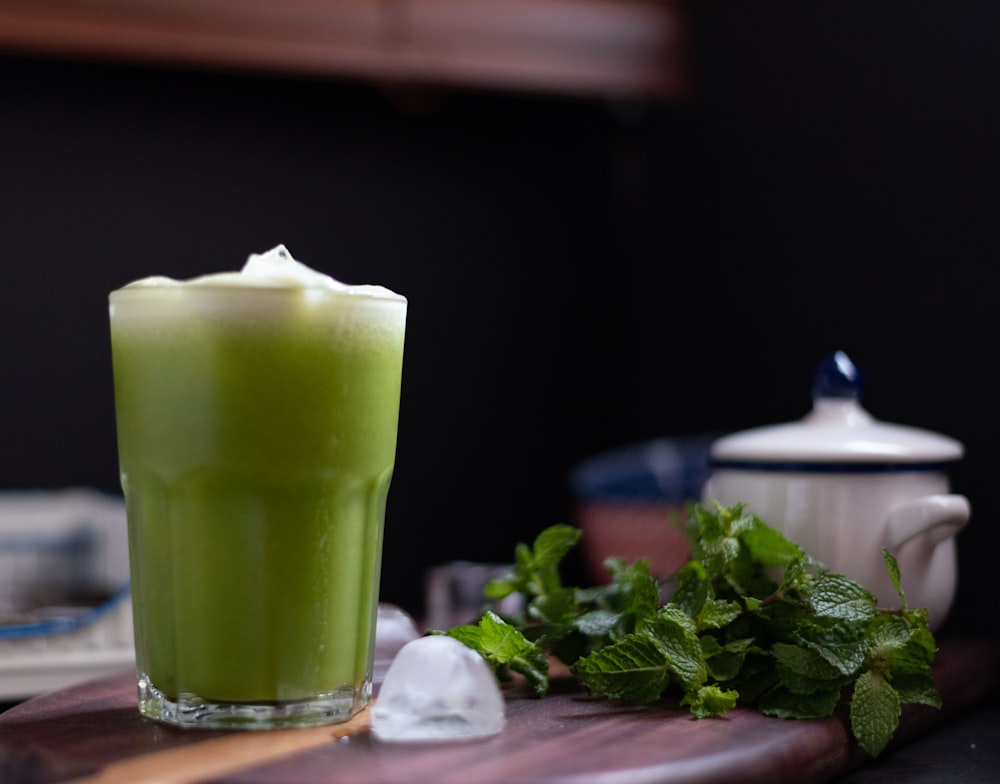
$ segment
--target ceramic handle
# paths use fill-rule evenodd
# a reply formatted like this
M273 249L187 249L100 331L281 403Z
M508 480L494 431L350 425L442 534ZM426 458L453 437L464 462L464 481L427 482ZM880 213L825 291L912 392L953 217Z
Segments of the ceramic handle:
M964 496L955 494L937 494L923 497L900 504L889 512L886 522L886 547L893 553L908 542L924 535L927 545L935 545L957 534L968 522L971 511L969 501Z

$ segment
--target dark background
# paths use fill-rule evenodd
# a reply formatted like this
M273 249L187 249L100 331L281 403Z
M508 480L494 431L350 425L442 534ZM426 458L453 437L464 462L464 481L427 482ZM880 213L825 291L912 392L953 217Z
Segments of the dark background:
M348 282L382 282L410 298L398 461L387 518L383 598L421 613L424 569L452 559L507 560L515 542L573 516L566 476L578 461L604 450L653 437L727 431L800 417L809 408L809 379L818 360L837 348L848 352L869 378L863 401L875 416L948 433L968 447L953 484L973 501L973 520L959 538L961 585L949 628L957 633L998 633L987 611L998 538L994 515L997 414L995 261L1000 190L1000 7L991 1L692 2L698 87L686 102L618 102L497 91L431 90L416 97L362 84L0 56L0 245L2 249L0 487L15 488L85 485L118 492L105 294L132 279L155 273L179 277L240 267L247 254L284 242L297 257Z

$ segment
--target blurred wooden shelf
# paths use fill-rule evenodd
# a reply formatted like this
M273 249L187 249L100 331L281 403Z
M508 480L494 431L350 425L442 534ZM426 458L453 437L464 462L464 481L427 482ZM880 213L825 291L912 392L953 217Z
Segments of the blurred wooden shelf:
M464 86L624 98L668 98L683 94L688 83L683 16L676 0L0 0L0 53L185 67L237 69L300 75L360 79L403 85Z

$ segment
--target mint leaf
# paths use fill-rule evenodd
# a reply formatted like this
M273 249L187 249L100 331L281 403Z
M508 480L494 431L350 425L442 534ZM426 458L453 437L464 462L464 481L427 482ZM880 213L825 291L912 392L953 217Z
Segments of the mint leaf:
M748 638L734 640L723 645L714 637L706 634L698 638L702 648L702 653L710 678L716 681L730 681L738 676L743 669L748 654L754 649L753 640Z
M824 679L831 679L841 675L840 671L812 649L784 643L776 643L770 648L771 652L783 667L794 672L813 678Z
M933 635L925 621L915 624L911 618L906 616L912 626L910 635L902 649L895 654L892 662L893 672L899 674L913 674L917 673L930 674L937 649Z
M710 541L726 535L726 527L721 518L722 507L716 506L715 512L702 505L694 504L689 511L689 520L687 526L688 539L695 545L703 541ZM729 510L730 517L741 513L743 507L736 507ZM700 554L695 552L696 560Z
M740 556L740 548L738 540L728 536L715 539L705 540L701 543L701 562L710 572L721 573Z
M705 603L695 619L699 630L724 628L737 619L745 611L739 602L719 599L710 599Z
M696 621L687 613L671 602L663 606L658 612L656 618L665 620L679 627L693 636L697 629Z
M931 676L922 674L914 674L894 677L891 683L898 693L900 702L904 704L921 704L940 709L942 705L942 701Z
M903 608L906 609L906 597L901 585L901 576L899 566L897 560L889 550L883 548L882 552L887 571L895 589L899 595L902 601Z
M809 694L799 694L779 685L763 696L757 706L762 713L773 717L791 719L823 718L831 715L839 702L841 692L839 688L813 692Z
M568 664L604 646L621 640L633 633L649 618L655 617L660 601L660 588L644 558L630 564L619 558L610 558L605 562L612 579L609 584L587 589L560 589L554 595L561 597L559 606L551 605L548 597L537 597L529 607L529 613L542 624L534 630L538 640L549 648L553 656Z
M756 612L762 609L764 605L762 600L755 597L748 597L744 597L744 603L748 612Z
M872 656L887 655L905 645L913 635L913 626L902 616L886 614L874 618L868 628L867 633L868 642L872 649Z
M495 578L489 581L484 589L484 597L491 600L502 600L516 591L512 574L501 578Z
M593 694L642 704L654 701L660 697L670 682L670 664L667 654L646 634L633 634L618 642L578 660L571 669L581 684Z
M823 692L838 691L843 684L845 675L813 649L781 643L777 643L770 649L778 663L778 672L781 685L793 693L807 695Z
M548 660L544 650L530 641L517 629L489 610L476 625L463 625L448 630L447 634L479 653L487 662L500 680L507 680L507 669L524 675L538 696L544 696L548 689Z
M860 675L855 683L850 711L850 720L853 734L862 748L873 756L877 756L886 746L897 728L901 711L899 695L893 687L879 672L867 671Z
M827 618L803 619L796 626L794 635L798 643L813 650L845 676L855 675L861 668L868 650L864 637L865 626Z
M531 618L547 623L556 623L575 614L577 608L574 588L565 588L552 586L547 593L536 596L528 603L527 611Z
M758 525L759 521L756 516L742 513L742 509L738 510L738 514L736 510L720 510L720 517L723 521L727 536L734 537L741 537L745 543L749 544L748 536ZM778 532L771 529L775 533L781 536Z
M876 613L877 603L874 596L866 589L852 580L842 575L825 572L818 577L804 598L805 605L817 616L824 618L831 618L853 622L870 620Z
M732 690L723 690L714 684L699 688L696 692L688 692L682 699L680 705L689 706L691 714L700 719L718 716L727 712L737 705L738 693Z
M660 586L649 570L648 560L642 559L630 564L619 558L609 558L604 562L612 577L612 589L604 598L607 606L620 612L623 616L625 622L631 632L643 619L655 616L660 604Z
M698 561L689 561L679 571L676 579L677 585L671 598L670 603L682 610L692 617L697 617L700 613L711 592L710 582L706 568Z
M935 653L935 644L932 636L927 627L913 624L906 616L882 615L873 620L867 635L869 650L867 658L867 667L878 670L891 679L897 675L925 674L929 672Z
M557 568L564 556L575 546L582 534L580 530L568 525L558 525L547 528L541 532L535 540L532 553L533 557L533 566L535 570L548 570Z
M572 627L583 635L590 637L600 638L612 635L620 623L621 614L610 610L602 609L596 609L577 616L570 621Z
M756 561L765 566L785 566L794 560L803 558L804 554L800 547L789 540L781 533L775 529L768 526L756 516L753 519L753 525L748 528L742 537L743 541L749 549L752 557Z
M787 593L794 591L800 591L808 588L813 579L807 568L808 564L808 559L804 557L797 557L790 560L785 567L785 571L778 589L780 592Z
M485 593L487 598L495 600L501 599L515 592L521 593L528 597L544 596L562 589L558 568L563 557L576 545L582 533L579 529L565 525L556 525L545 529L537 536L532 546L522 543L516 545L513 571L504 577L492 581L486 586Z
M667 605L656 619L646 623L645 631L668 659L668 667L686 692L700 688L706 681L708 674L699 639L695 633L693 623L690 618Z

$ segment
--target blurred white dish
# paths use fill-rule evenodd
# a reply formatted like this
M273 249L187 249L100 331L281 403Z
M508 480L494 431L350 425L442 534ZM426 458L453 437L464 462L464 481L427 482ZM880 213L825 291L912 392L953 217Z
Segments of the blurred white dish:
M131 606L128 582L128 555L124 500L82 488L47 491L19 491L0 494L0 701L15 701L135 667Z

